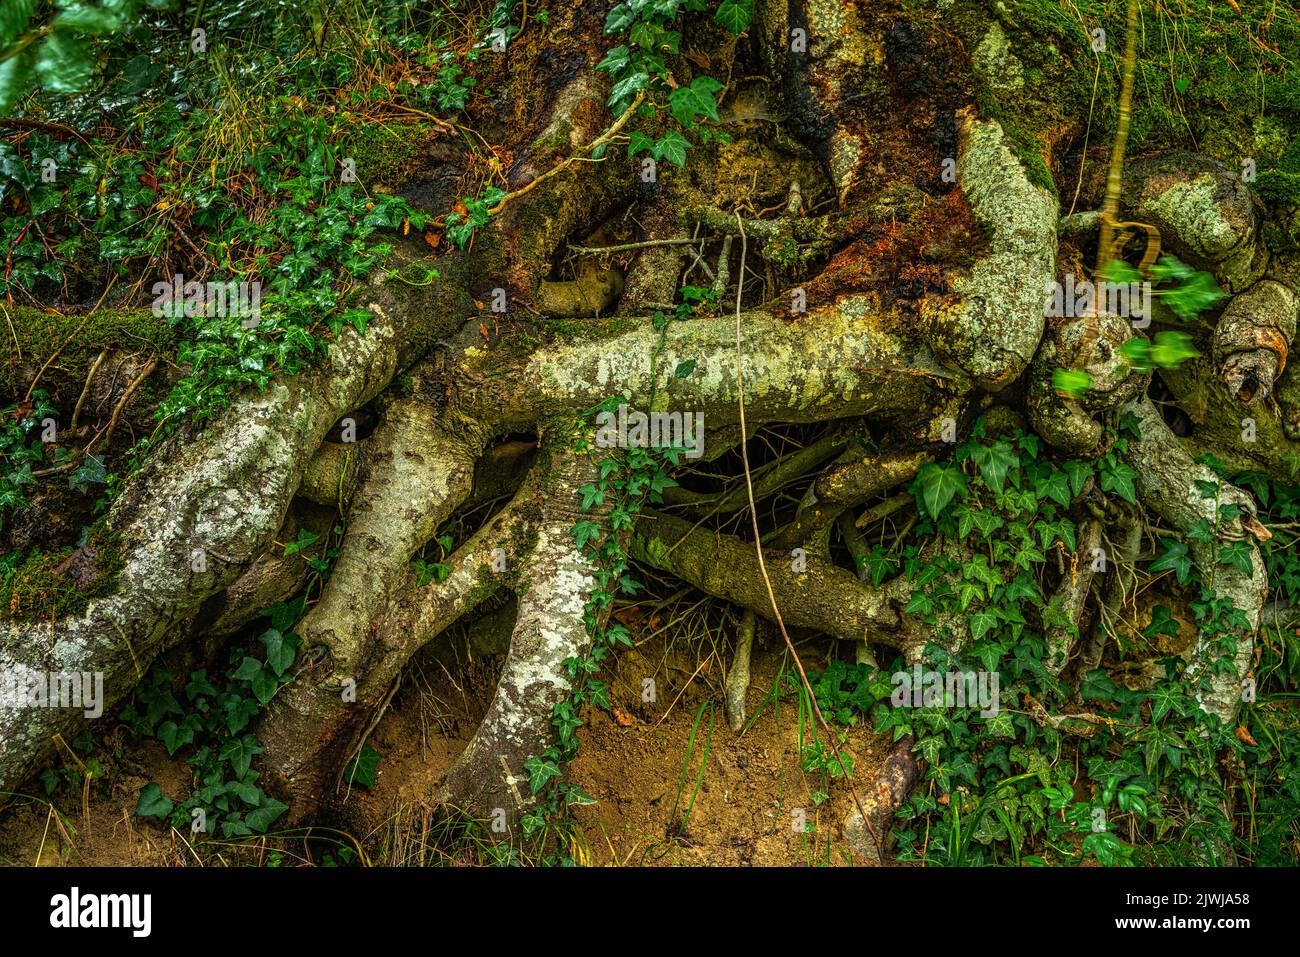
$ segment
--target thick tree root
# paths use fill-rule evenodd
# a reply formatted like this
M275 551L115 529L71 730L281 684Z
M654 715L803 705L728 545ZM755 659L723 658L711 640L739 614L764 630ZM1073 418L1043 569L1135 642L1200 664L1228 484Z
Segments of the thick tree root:
M910 595L910 584L900 577L876 589L861 583L856 576L815 556L765 551L767 568L782 616L789 626L810 628L851 642L868 640L899 647L914 639L899 611ZM660 513L646 512L639 519L631 547L632 558L680 578L707 593L770 617L772 607L751 545L733 537L695 528L685 521Z
M503 812L510 821L530 800L525 760L541 753L552 742L552 707L568 694L572 685L563 662L583 656L590 640L585 620L586 606L595 586L594 567L575 545L572 527L577 515L578 487L593 480L597 472L590 457L572 453L555 453L541 477L538 490L540 515L536 544L524 558L518 591L518 617L492 703L465 751L450 768L437 796L438 801L481 819Z
M1234 720L1243 698L1240 682L1248 673L1252 659L1254 632L1258 629L1267 583L1264 561L1252 537L1265 532L1254 517L1254 501L1248 494L1224 482L1217 497L1202 497L1197 482L1219 485L1216 475L1207 467L1196 463L1164 422L1155 406L1145 398L1124 407L1139 419L1141 437L1130 441L1128 461L1137 472L1136 485L1140 500L1173 527L1186 531L1199 521L1217 530L1212 543L1191 541L1192 554L1202 580L1210 585L1216 598L1229 600L1246 617L1247 631L1236 636L1236 647L1230 654L1235 670L1225 672L1212 666L1222 654L1204 629L1199 630L1188 668L1188 676L1194 683L1197 701L1205 711L1228 723ZM1218 560L1220 547L1232 541L1249 542L1250 573ZM1222 521L1218 514L1219 505L1233 504L1241 508L1241 517Z

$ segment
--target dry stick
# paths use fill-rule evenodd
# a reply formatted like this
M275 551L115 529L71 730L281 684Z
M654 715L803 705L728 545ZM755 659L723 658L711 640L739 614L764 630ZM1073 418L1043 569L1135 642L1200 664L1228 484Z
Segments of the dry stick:
M877 850L880 864L885 864L884 848L860 799L833 733L822 713L800 658L789 635L780 612L764 559L745 437L747 433L744 401L741 338L741 314L745 264L747 251L747 240L740 214L735 213L742 244L735 310L736 326L736 358L739 422L742 439L740 443L744 473L751 514L757 561L770 601L775 621L795 664L815 715L834 752L862 821Z
M92 380L106 357L108 350L102 349L88 371L83 389L75 406L69 430L75 432L83 406L91 388Z
M121 414L133 393L157 366L159 360L155 357L150 359L139 375L130 383L114 409L105 435L106 443L110 443L118 421ZM98 435L86 447L85 452L89 452L90 447L94 445Z
M604 254L630 251L654 247L677 246L693 246L700 245L705 240L682 238L673 239L657 239L599 247L587 247L575 245L571 245L567 248L572 252L585 255Z
M645 93L641 91L630 105L611 127L588 145L579 149L571 156L548 171L540 175L519 189L504 196L489 212L493 215L498 215L508 202L529 192L546 180L556 175L580 160L589 159L586 155L594 151L614 138L631 117L644 99Z

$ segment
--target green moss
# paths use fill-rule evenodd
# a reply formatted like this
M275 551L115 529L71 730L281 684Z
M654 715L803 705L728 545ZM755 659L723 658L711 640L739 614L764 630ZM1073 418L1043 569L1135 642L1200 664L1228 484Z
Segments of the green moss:
M1172 0L1164 5L1142 5L1128 155L1178 147L1203 152L1235 167L1247 156L1256 159L1259 193L1270 203L1294 203L1300 186L1286 158L1300 141L1300 70L1292 52L1300 48L1300 22L1270 5L1242 5L1240 15L1219 0ZM976 102L983 116L1001 121L1036 184L1044 186L1045 165L1036 160L1063 135L1072 147L1080 145L1085 128L1092 147L1109 145L1115 130L1124 50L1126 6L1122 3L1086 0L1066 6L1054 0L1002 0L997 4L958 2L941 15L943 23L960 32L967 49L975 51L986 41L995 15L1014 58L1024 68L1023 88L994 90L987 80L976 76ZM1105 51L1094 53L1089 30L1105 30Z
M367 122L356 125L344 138L343 147L346 155L353 159L358 179L367 186L380 186L393 190L402 185L404 176L423 153L435 129L431 123L407 124L386 124Z
M89 533L80 559L73 559L76 549L66 548L48 552L35 552L27 556L0 584L0 621L57 621L82 613L91 600L111 592L123 563L118 543L101 527ZM86 576L79 581L73 569L85 569Z
M0 327L0 332L16 349L6 348L0 352L0 390L12 393L26 392L28 375L32 375L57 353L51 368L57 365L57 372L79 381L83 379L98 353L105 348L160 354L173 353L177 336L164 318L155 317L148 309L121 310L105 309L86 315L72 315L49 312L27 307L17 307L9 311L7 323ZM51 371L46 371L43 381L49 378Z

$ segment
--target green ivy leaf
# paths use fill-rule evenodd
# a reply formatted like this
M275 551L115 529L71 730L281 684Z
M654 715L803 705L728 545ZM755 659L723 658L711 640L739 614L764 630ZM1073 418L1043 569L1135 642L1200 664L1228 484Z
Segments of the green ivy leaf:
M666 159L680 167L684 167L686 156L686 151L690 144L682 134L675 130L671 130L655 144L652 150L652 155L656 161Z
M1160 539L1164 550L1158 559L1150 565L1148 571L1152 573L1165 570L1173 571L1179 583L1184 584L1188 581L1193 564L1188 547L1185 543L1175 540Z
M967 488L966 478L957 465L951 463L945 464L929 463L919 471L916 481L921 491L921 501L927 514L931 517L937 519L942 511L959 492L965 492Z
M715 19L734 35L739 35L747 29L752 21L754 9L754 0L723 0L715 15Z
M156 783L150 783L143 788L140 794L135 812L137 816L166 818L172 811L174 806L172 800L163 793L161 787Z
M375 788L377 780L377 767L382 754L368 744L363 744L361 751L350 760L345 767L343 777L345 783L355 783L369 789Z
M252 758L265 751L254 735L249 734L227 740L220 750L218 756L222 760L226 760L230 762L237 778L243 779L251 767Z

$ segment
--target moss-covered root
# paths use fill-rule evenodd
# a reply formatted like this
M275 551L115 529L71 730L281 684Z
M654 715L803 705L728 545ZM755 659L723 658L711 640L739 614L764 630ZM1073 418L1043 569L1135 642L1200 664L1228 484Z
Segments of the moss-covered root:
M909 642L910 634L898 611L910 596L910 584L900 578L875 589L860 582L855 575L811 554L765 549L765 563L782 617L788 626L811 628L840 639L854 641L870 640L899 648ZM752 545L733 537L694 527L691 523L659 513L644 512L638 520L630 554L638 561L674 575L708 593L772 618L771 604Z
M1133 333L1128 321L1109 313L1053 320L1028 374L1029 384L1027 410L1033 430L1055 448L1072 455L1088 455L1100 449L1104 429L1099 420L1106 413L1145 393L1151 374L1135 372L1122 355L1121 346ZM1059 393L1053 379L1057 368L1086 372L1090 385L1078 399Z
M851 448L844 453L824 471L810 487L801 502L795 519L780 535L780 545L791 548L805 543L833 522L845 510L862 504L912 479L924 465L934 460L934 454L923 450L909 450L896 452L866 453L860 448Z
M421 585L409 566L391 592L386 609L370 609L377 617L364 668L350 675L337 670L333 661L326 658L278 693L258 731L267 749L265 763L276 791L290 804L290 821L308 820L330 797L341 768L361 744L396 677L412 655L502 588L514 588L523 558L536 536L534 505L538 490L531 471L511 502L446 559L451 571L443 581Z
M1251 667L1254 634L1259 624L1267 583L1263 559L1252 537L1267 534L1254 517L1255 505L1248 493L1224 483L1217 497L1203 497L1197 482L1219 484L1214 472L1193 460L1150 401L1144 398L1124 407L1139 419L1140 435L1129 444L1128 462L1137 472L1136 485L1139 499L1172 527L1188 532L1195 523L1207 522L1217 532L1211 542L1191 541L1192 555L1202 580L1212 588L1215 598L1229 601L1245 617L1246 629L1234 635L1236 648L1228 647L1234 670L1215 667L1224 652L1221 643L1226 637L1203 628L1199 632L1187 673L1195 687L1194 694L1202 709L1228 723L1235 719L1241 700L1241 682ZM1247 541L1250 572L1220 561L1220 549L1229 543ZM1218 507L1230 504L1240 507L1240 517L1220 520Z
M919 768L912 750L916 739L909 735L899 741L886 759L875 779L864 786L858 782L864 810L872 823L872 830L883 839L887 847L895 813L907 798L919 775ZM864 825L861 813L856 807L845 817L844 834L850 845L870 863L881 865L880 850Z
M1045 666L1052 674L1059 675L1070 658L1080 634L1093 578L1093 563L1089 559L1101 545L1101 527L1099 522L1090 520L1083 523L1078 534L1078 546L1076 554L1083 557L1067 576L1063 577L1055 596L1065 621L1049 628L1046 635L1047 651Z
M729 726L733 732L739 733L744 725L746 714L746 695L750 682L750 661L756 621L756 617L753 609L745 609L737 631L736 645L731 667L726 678L724 707Z
M1210 270L1227 292L1236 294L1245 290L1263 275L1268 262L1268 250L1259 240L1259 217L1250 190L1234 172L1223 164L1202 155L1174 149L1132 162L1126 170L1121 208L1128 218L1155 226L1160 232L1162 246L1196 269Z
M986 390L997 391L1012 383L1032 360L1044 329L1044 291L1055 277L1057 202L1047 190L1033 185L997 122L976 120L969 110L960 114L957 166L960 185L977 222L989 240L988 250L967 274L951 277L950 284L959 297L930 297L922 302L920 331L932 348L971 376Z
M307 646L326 645L337 667L350 674L369 653L366 644L374 611L383 608L392 587L403 578L413 554L432 537L438 526L471 494L475 460L484 443L453 435L443 428L426 395L418 395L391 403L380 428L369 439L362 481L352 499L348 530L333 571L320 600L297 629Z
M513 822L531 800L524 763L553 744L552 718L554 706L571 692L571 684L564 663L569 658L582 658L591 640L585 622L587 602L596 588L595 565L576 547L572 527L579 487L594 480L597 468L589 456L555 451L546 455L539 478L539 521L536 543L524 558L519 574L518 611L510 645L492 702L469 744L448 772L436 796L439 803L483 819L503 812Z
M1273 393L1274 384L1285 368L1289 347L1295 335L1298 302L1295 292L1285 284L1264 278L1229 302L1214 331L1213 355L1222 377L1232 395L1244 403L1255 403Z

